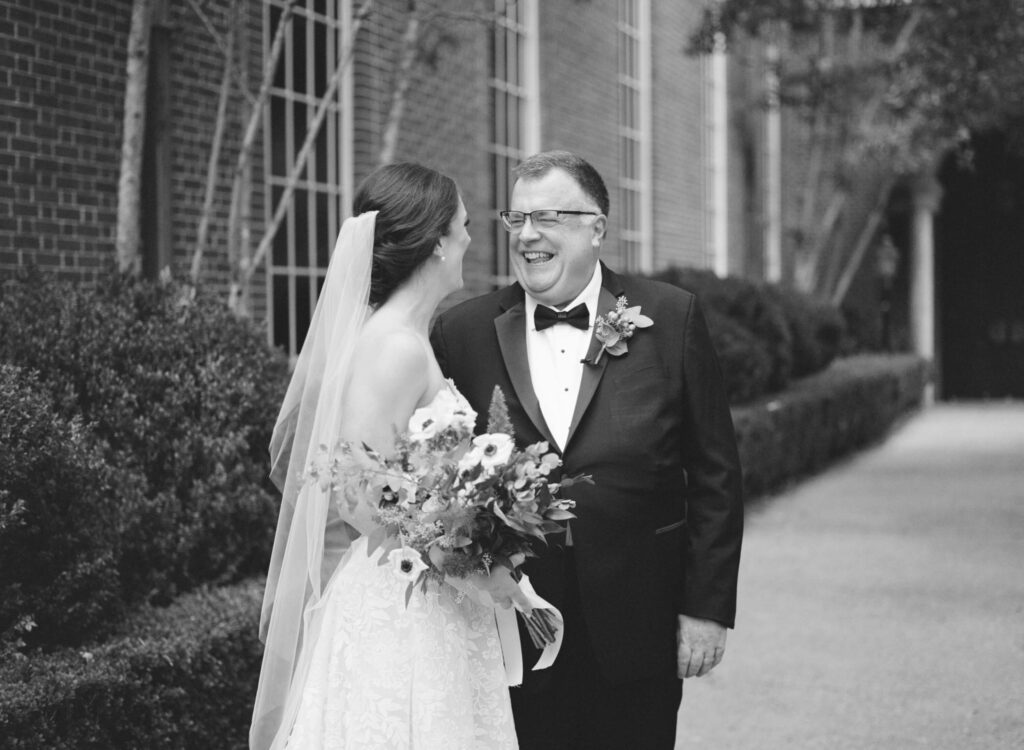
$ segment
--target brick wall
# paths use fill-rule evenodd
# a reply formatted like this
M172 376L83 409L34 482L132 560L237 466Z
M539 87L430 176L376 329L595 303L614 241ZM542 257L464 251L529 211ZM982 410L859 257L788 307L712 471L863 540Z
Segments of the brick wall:
M122 107L124 89L123 74L130 2L110 0L82 0L78 2L0 0L0 129L0 276L9 277L17 267L32 263L68 278L89 279L114 259L114 237Z
M70 279L89 281L100 270L113 266L128 28L131 14L131 0L82 0L73 3L42 0L31 3L0 0L0 84L5 102L0 133L0 273L7 275L30 262ZM185 276L193 253L214 127L222 55L196 15L183 3L171 3L164 25L170 42L170 120L151 124L166 128L169 138L172 233L172 272ZM228 274L224 245L229 189L229 172L241 133L241 97L235 95L221 161L220 182L202 282L223 287ZM258 4L248 23L252 79L259 80L260 20ZM224 4L206 3L204 9L217 29L225 28Z
M75 278L86 279L113 260L126 43L131 0L36 1L0 0L0 82L7 104L0 113L0 272L8 273L31 260ZM419 161L454 176L461 188L470 214L474 241L466 261L466 278L478 279L490 272L494 250L489 211L487 54L489 29L477 21L444 19L423 31L436 54L431 63L417 63L395 157ZM577 150L604 175L613 199L605 258L618 267L618 214L614 203L618 174L617 0L540 3L542 147ZM652 3L654 42L654 192L656 265L703 262L704 181L702 75L699 60L685 56L686 39L701 3L693 0L683 3ZM184 3L170 1L165 25L170 42L170 115L165 125L169 136L172 233L171 265L177 277L187 274L195 243L222 68L221 52L194 12ZM403 0L380 0L360 35L355 76L355 180L359 180L377 163L405 10ZM230 175L244 124L242 102L236 94L220 164L214 216L202 277L205 286L225 288L229 273L225 247ZM249 85L255 91L262 73L263 3L246 3ZM259 143L253 178L253 240L261 236L263 213L262 166ZM225 29L226 0L201 4L215 28ZM444 9L457 12L482 8L478 0L452 0ZM254 284L254 309L261 312L264 283L258 274Z
M585 3L573 2L540 2L540 35L541 137L543 150L565 149L575 152L591 163L603 177L612 200L607 237L602 248L602 257L613 267L620 268L618 241L620 218L615 203L618 172L618 101L617 0L594 0Z
M701 267L712 262L706 255L705 220L707 203L706 188L706 114L704 70L700 59L686 54L688 39L701 16L702 4L695 2L666 3L654 1L652 5L654 158L653 177L655 266L686 265Z
M577 152L593 164L604 177L612 197L608 239L602 249L604 259L616 268L622 263L618 240L621 216L615 204L619 176L618 114L618 1L596 0L585 3L541 3L541 68L543 149L564 148ZM664 3L652 2L653 79L652 83L654 251L656 268L671 264L703 265L705 196L703 75L700 61L685 54L688 35L702 8L699 2Z
M449 175L458 183L469 215L472 243L463 265L468 294L486 290L474 281L490 273L495 245L488 229L491 219L487 198L490 188L487 156L484 150L488 131L487 84L487 32L478 0L452 0L444 4L445 12L456 15L426 18L419 29L426 55L415 62L398 139L395 159L416 161ZM361 36L355 76L356 181L377 165L392 95L400 38L406 23L405 1L391 0L378 5Z

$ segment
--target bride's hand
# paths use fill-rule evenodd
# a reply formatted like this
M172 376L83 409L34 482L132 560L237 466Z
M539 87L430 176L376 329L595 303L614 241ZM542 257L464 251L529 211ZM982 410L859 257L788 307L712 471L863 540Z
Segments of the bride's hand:
M507 609L514 606L526 614L532 613L532 606L507 567L495 565L491 569L490 574L474 574L468 579L481 593L481 598L485 601L489 598L492 604Z

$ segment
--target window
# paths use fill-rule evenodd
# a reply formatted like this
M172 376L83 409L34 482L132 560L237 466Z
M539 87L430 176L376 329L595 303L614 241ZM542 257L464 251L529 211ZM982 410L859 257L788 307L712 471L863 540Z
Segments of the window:
M492 181L491 202L491 231L495 249L491 283L501 287L509 278L508 235L497 216L497 211L509 208L512 168L525 157L540 150L539 117L537 106L539 94L538 28L539 0L521 0L517 2L493 0L497 19L489 41L489 87L491 132L488 143Z
M301 347L324 277L340 224L350 209L352 193L351 73L347 74L330 103L328 112L318 132L284 218L275 235L267 260L269 336L272 344L281 347L293 360ZM283 193L317 108L327 92L351 24L351 1L298 0L285 37L285 44L275 70L265 122L266 215L268 223ZM285 4L284 0L269 0L264 6L264 56L268 55Z
M653 265L651 187L651 41L649 0L620 0L618 29L619 155L618 204L620 215L620 244L624 269L632 271L651 271Z

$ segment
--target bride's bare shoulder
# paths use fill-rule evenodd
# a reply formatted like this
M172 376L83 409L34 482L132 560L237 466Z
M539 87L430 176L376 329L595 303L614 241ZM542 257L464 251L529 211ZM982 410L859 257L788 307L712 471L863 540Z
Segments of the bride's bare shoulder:
M353 374L379 386L392 382L409 386L421 380L426 380L425 374L428 370L430 354L420 336L407 328L382 326L376 327L368 325L361 335L354 353Z

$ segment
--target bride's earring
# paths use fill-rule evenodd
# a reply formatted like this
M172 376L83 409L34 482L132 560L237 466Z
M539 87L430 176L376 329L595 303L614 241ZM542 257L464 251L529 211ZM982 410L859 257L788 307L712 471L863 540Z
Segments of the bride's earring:
M446 258L446 257L443 252L439 249L438 249L434 251L434 255L440 259L440 261L444 262Z

